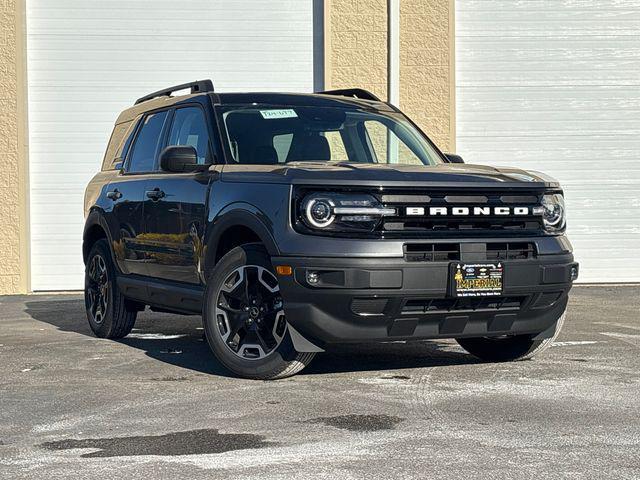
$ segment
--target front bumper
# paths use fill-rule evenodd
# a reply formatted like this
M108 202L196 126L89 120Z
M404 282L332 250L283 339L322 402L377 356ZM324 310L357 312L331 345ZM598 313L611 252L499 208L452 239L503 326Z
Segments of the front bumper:
M510 334L524 334L545 335L565 310L569 291L578 266L571 253L540 255L533 259L519 260L504 260L503 294L499 297L486 297L478 299L456 299L451 294L451 261L435 262L409 262L402 258L350 258L272 257L274 266L287 265L292 267L293 275L280 275L279 280L288 323L305 338L319 347L331 344L462 337L495 336ZM307 272L317 272L320 278L316 286L307 283Z

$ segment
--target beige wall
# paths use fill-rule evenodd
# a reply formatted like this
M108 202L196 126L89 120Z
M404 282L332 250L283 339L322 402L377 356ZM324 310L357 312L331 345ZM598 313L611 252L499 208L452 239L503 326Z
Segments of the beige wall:
M27 291L28 264L27 260L28 248L26 234L27 229L26 200L26 181L27 177L24 136L26 123L24 61L24 28L24 4L19 0L1 0L0 9L0 160L0 294L15 293L23 293Z
M368 89L382 98L387 98L387 11L386 0L325 0L325 69L326 89L356 87Z
M400 0L400 108L421 127L442 150L455 153L455 135L454 120L455 116L454 47L454 0Z
M455 151L454 98L455 93L454 72L454 0L400 0L400 108L406 113L445 151ZM325 0L326 4L326 78L327 88L361 87L372 91L382 98L387 98L387 51L388 13L386 0Z

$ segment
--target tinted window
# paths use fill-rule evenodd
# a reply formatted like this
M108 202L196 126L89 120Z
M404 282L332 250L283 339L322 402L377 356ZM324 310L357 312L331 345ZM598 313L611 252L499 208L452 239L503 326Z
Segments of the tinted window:
M117 157L121 156L125 148L122 148L124 136L129 132L136 130L132 128L133 123L131 120L115 125L103 160L102 170L112 169L115 163Z
M169 138L168 145L191 145L196 149L198 158L198 164L204 164L209 162L209 137L204 113L199 107L190 107L176 110Z
M336 131L329 131L322 133L329 143L331 158L332 161L349 161L349 158L347 154L345 145L340 132Z
M161 135L163 125L167 115L167 110L149 115L143 120L143 124L134 144L129 161L128 172L148 172L153 170Z
M411 150L407 146L398 136L385 125L378 121L366 121L365 124L368 136L374 151L377 163L394 163L414 165L418 165L422 164L421 159Z
M139 117L134 124L133 122L129 131L126 139L120 151L116 160L122 162L126 157L129 151L132 142L135 136L136 127L139 121Z
M403 115L389 111L360 110L352 108L296 106L292 108L260 107L251 105L244 107L236 106L220 109L228 138L229 149L234 161L241 164L272 164L296 162L345 162L392 163L434 165L442 162L438 152L429 142Z
M293 135L292 133L286 133L288 134L276 135L274 136L272 142L277 154L278 158L278 162L282 163L285 162L292 143ZM234 158L237 157L236 152L233 152Z

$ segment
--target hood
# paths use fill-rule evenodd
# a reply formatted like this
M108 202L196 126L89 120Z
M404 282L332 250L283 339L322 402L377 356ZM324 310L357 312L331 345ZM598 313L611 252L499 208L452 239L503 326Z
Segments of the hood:
M237 182L282 183L297 185L373 186L402 187L414 186L419 187L441 187L464 186L479 188L486 187L526 188L559 188L558 182L552 178L539 172L532 172L514 168L498 168L480 165L462 164L442 164L431 166L385 164L306 162L294 162L280 165L224 165L222 172L222 180Z

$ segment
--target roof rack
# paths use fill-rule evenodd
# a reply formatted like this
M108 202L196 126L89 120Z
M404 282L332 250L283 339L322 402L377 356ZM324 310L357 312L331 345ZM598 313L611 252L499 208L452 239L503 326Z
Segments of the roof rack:
M134 105L162 96L170 96L173 92L190 88L192 94L206 92L214 92L214 87L212 82L209 78L205 80L201 80L174 86L151 93L136 100Z
M381 101L379 97L368 91L364 89L356 88L350 88L348 89L340 89L325 91L315 92L320 94L341 96L352 97L360 99L370 100L377 101Z

